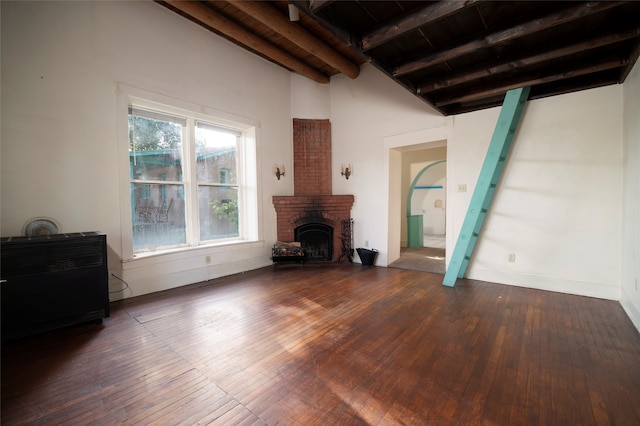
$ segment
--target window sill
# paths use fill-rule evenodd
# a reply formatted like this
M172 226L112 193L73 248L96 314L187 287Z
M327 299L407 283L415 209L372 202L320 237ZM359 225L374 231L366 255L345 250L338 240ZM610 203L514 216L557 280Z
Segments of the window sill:
M209 255L214 255L220 253L227 253L231 251L237 251L261 248L265 247L265 242L261 240L257 241L231 241L202 245L195 247L182 247L137 254L131 259L121 261L123 265L123 270L126 270L170 261L174 261Z

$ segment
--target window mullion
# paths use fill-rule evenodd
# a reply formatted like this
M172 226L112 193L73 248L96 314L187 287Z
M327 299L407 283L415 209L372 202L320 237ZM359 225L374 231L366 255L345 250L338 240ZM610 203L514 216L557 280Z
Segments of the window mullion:
M198 186L196 178L196 169L197 165L195 143L195 120L192 118L188 118L185 133L184 153L185 163L185 173L186 221L187 243L192 246L199 245L199 219L198 208L199 204L198 197Z
M236 166L237 170L238 194L237 193L238 201L238 206L240 210L244 210L246 205L244 186L245 178L245 168L246 164L244 162L244 142L242 136L238 135L236 138L237 153ZM239 215L238 230L240 237L246 238L246 223L245 225L246 215Z
M182 185L184 181L163 180L154 180L136 179L129 181L134 184L144 184L165 185L171 185L173 184L178 185Z

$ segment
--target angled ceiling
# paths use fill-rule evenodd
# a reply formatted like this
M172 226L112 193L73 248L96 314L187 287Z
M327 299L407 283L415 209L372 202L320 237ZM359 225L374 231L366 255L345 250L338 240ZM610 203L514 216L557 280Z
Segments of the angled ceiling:
M531 85L530 99L539 98L623 82L640 54L640 1L617 2L543 1L344 1L319 0L303 1L216 1L192 2L171 0L158 2L190 20L283 67L321 83L328 83L331 76L342 73L351 78L357 78L360 64L369 62L413 94L446 115L462 113L500 105L508 89ZM300 19L292 22L289 2L295 5Z

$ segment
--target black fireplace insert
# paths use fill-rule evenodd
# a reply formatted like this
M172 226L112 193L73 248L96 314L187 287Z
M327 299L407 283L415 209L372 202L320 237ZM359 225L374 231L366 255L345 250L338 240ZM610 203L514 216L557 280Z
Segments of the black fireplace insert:
M333 258L333 227L319 223L310 223L302 225L295 229L295 241L300 242L307 254L307 260L314 261L331 261Z

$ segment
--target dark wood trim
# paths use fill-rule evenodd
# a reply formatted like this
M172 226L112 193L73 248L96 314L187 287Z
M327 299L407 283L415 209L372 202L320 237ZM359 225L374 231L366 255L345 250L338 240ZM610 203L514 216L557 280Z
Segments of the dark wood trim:
M638 40L635 45L633 49L632 53L629 57L629 61L626 67L622 71L619 79L619 83L623 83L637 61L640 56L640 40Z
M430 4L420 10L387 23L368 34L364 35L362 39L362 50L365 52L371 49L387 42L408 32L420 27L436 21L468 7L482 0L466 0L464 1L438 2L434 4Z
M307 31L301 26L291 21L277 9L266 2L258 1L234 0L229 2L235 7L248 14L288 40L304 50L312 54L322 61L353 79L358 77L360 70L359 66L353 63Z
M591 2L587 3L581 3L576 7L551 14L543 18L533 20L523 24L494 33L482 38L469 41L460 45L443 50L439 50L416 60L405 63L396 67L393 72L393 76L399 77L427 67L453 59L477 50L493 46L565 23L618 6L621 2Z
M326 29L343 43L350 48L351 51L366 60L366 58L359 49L358 42L353 38L349 32L341 28L339 28L317 14L320 10L334 2L334 0L318 1L296 0L289 0L289 2L293 4L309 18ZM312 11L309 4L310 3L314 4L314 9Z
M504 62L498 65L487 67L470 72L461 73L448 78L421 84L417 90L419 94L423 94L441 89L448 88L458 85L512 71L554 59L612 44L632 38L637 37L640 33L640 28L635 29L601 37L596 39L586 41L547 52L511 61Z
M604 62L589 66L577 68L556 74L542 77L516 79L504 84L494 86L484 90L477 90L472 93L440 100L436 102L436 106L440 107L456 103L460 103L485 98L504 93L509 90L521 87L533 86L561 80L615 68L622 68L627 64L627 60L615 59L613 60L608 60Z
M317 12L321 10L327 6L335 2L335 0L308 0L303 2L307 5L308 5L308 9L313 12Z

